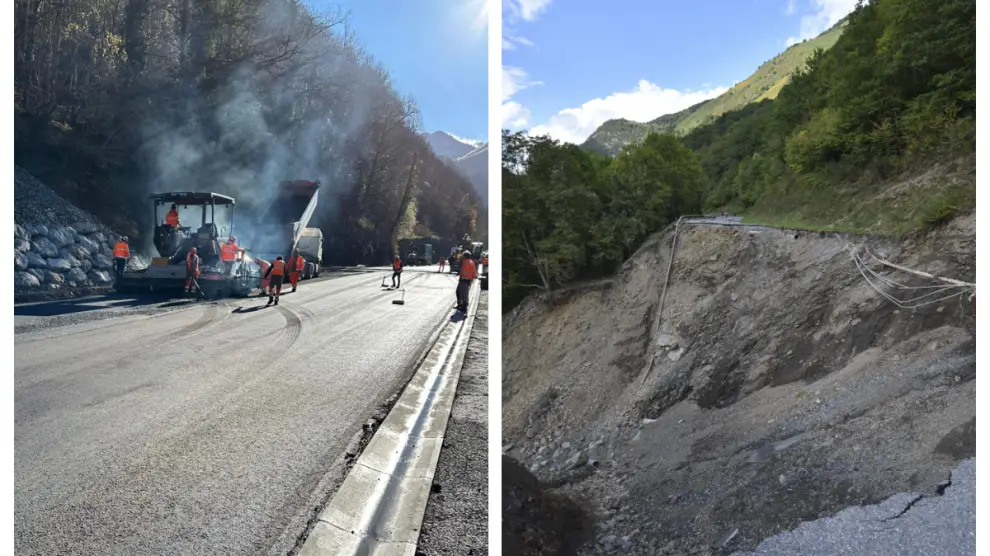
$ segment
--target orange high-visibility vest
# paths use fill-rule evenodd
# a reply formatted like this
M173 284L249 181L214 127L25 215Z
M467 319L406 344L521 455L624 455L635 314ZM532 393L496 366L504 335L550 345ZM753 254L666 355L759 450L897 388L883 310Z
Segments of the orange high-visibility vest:
M473 260L469 259L464 259L461 264L460 273L459 275L461 279L473 280L477 278L477 269L475 264Z
M482 265L488 266L488 261L487 257L483 257L481 261Z
M397 271L402 269L400 268L402 268L400 260L397 260L393 261L393 269Z
M113 256L116 258L129 258L129 245L125 242L121 241L116 243L113 250Z
M261 269L262 275L263 277L271 265L267 261L261 260L259 264Z
M221 249L221 257L222 261L226 262L230 262L236 260L237 255L240 250L236 244L228 242L223 245Z
M199 259L198 255L193 253L190 251L187 255L187 260L186 258L187 265L187 269L192 270L198 269L199 263Z
M177 227L179 226L179 217L177 211L169 211L166 216L166 224L170 226Z
M272 264L271 271L271 275L276 276L284 276L285 268L285 262L282 260L275 260Z
M305 264L305 260L302 256L292 257L289 267L291 270L293 267L296 272L302 272Z

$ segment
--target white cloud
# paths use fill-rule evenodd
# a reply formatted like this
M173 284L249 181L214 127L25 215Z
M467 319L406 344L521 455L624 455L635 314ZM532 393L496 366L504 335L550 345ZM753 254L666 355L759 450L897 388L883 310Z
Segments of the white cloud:
M507 12L508 18L514 22L520 19L527 21L535 21L542 12L551 4L552 0L504 0L503 5L503 12Z
M789 15L794 15L796 12L797 7L796 4L796 0L788 0L787 6L786 9L786 14Z
M505 50L513 50L518 46L533 47L534 43L530 40L522 36L510 36L503 33L502 44L502 48Z
M527 73L521 68L510 66L503 66L502 71L502 102L507 101L521 90L534 86L543 84L540 81L530 81Z
M639 122L646 122L667 114L677 112L703 101L717 96L727 91L728 87L720 87L699 91L683 91L663 88L642 79L633 91L614 93L605 98L599 98L588 101L578 108L568 108L551 117L547 123L530 128L530 135L548 135L560 141L580 144L598 127L607 120L621 118Z
M813 13L802 16L800 26L800 32L798 36L788 38L786 42L788 46L816 37L836 23L855 9L858 0L812 0Z
M501 108L502 128L511 129L520 129L524 128L528 125L531 115L528 109L516 102L510 101L502 103Z
M460 142L468 144L476 147L482 144L484 141L480 140L461 137L449 132L445 132L453 138Z

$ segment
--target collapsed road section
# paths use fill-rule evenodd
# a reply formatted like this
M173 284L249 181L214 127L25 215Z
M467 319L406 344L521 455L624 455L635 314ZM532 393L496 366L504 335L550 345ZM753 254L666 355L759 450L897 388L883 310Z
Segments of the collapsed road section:
M419 533L441 450L478 304L478 286L474 285L466 317L450 321L441 332L436 342L330 502L322 512L299 552L299 556L336 556L374 554L415 555Z

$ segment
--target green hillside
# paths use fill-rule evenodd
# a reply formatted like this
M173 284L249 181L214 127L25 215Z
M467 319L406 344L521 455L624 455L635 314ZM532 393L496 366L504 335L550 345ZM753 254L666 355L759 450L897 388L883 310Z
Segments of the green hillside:
M697 104L677 113L665 115L644 124L622 119L606 121L582 144L582 148L607 156L614 156L627 144L641 142L649 132L682 136L699 127L710 123L727 112L740 109L752 103L775 98L794 73L805 66L808 60L817 49L827 50L834 45L844 30L847 22L843 21L818 37L792 46L777 56L761 65L753 74L716 98Z

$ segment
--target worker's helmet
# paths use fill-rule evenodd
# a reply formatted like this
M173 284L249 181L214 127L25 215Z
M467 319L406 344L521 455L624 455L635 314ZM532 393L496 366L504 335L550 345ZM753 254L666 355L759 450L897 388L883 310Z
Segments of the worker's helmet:
M231 235L228 240L228 243L236 243L236 237L232 235Z
M466 250L462 253L462 257L470 259L472 257L472 253L470 251Z
M276 260L284 260L282 256L280 255L278 256L277 256Z
M176 204L172 204L171 206L171 210L177 210L177 206Z
M192 247L190 250L191 255L192 254L196 254L197 253L197 249L196 247Z

